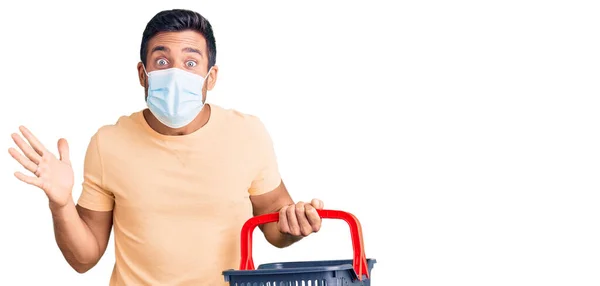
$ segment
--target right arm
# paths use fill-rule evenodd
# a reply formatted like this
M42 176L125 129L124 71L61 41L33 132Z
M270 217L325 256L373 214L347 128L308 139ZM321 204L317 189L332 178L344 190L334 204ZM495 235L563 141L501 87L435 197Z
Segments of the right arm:
M110 236L112 225L112 211L99 212L86 209L80 206L75 206L72 200L68 204L62 207L50 207L54 225L55 238L58 246L64 257L71 267L79 273L84 273L94 267L103 255L107 247Z
M48 197L54 225L55 239L60 250L70 266L80 273L84 273L96 265L105 252L109 239L112 226L112 210L114 198L111 193L104 190L103 185L102 167L96 134L92 139L88 147L85 158L83 190L77 207L72 199L73 179L73 172L69 156L68 143L63 139L59 139L58 146L60 158L56 158L52 153L47 150L31 132L22 126L20 130L29 143L27 143L17 134L13 134L12 138L23 153L22 154L13 148L8 149L11 156L35 176L27 175L17 171L15 175L19 180L42 189Z

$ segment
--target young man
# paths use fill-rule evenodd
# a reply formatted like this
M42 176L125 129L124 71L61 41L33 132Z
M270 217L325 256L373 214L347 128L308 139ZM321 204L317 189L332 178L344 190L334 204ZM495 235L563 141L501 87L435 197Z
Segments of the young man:
M76 205L72 197L74 179L66 139L58 142L60 158L55 157L24 127L19 128L27 142L16 134L11 135L23 154L12 147L8 153L34 175L15 174L18 179L41 188L47 194L54 222L56 241L66 260L76 271L83 273L93 268L105 251L114 225L116 261L109 285L226 285L221 274L223 270L239 267L239 234L243 223L253 215L280 212L280 222L265 225L261 228L267 240L276 247L286 247L320 228L322 222L315 209L323 208L323 203L316 199L309 203L294 203L281 179L271 140L264 125L257 117L206 103L206 93L215 86L218 72L215 39L210 23L198 13L186 10L161 11L151 19L143 33L138 70L140 83L144 88L148 108L122 117L114 124L101 127L91 139L85 156L83 189Z

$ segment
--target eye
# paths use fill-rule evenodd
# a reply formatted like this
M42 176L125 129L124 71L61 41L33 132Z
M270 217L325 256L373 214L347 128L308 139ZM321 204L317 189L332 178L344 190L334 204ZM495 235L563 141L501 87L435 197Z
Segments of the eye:
M157 65L159 66L163 66L168 64L168 62L164 59L158 59L156 62Z
M187 67L194 67L198 64L194 61L187 61L186 64Z

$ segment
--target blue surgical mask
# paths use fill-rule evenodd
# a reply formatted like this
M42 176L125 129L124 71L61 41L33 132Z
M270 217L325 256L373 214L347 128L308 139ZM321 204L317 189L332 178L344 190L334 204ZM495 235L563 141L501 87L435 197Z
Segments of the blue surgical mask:
M201 76L178 68L170 68L168 69L158 70L147 73L148 83L148 94L146 102L149 109L158 120L165 125L171 128L180 128L185 126L192 122L200 112L204 105L202 98L202 90L205 79Z

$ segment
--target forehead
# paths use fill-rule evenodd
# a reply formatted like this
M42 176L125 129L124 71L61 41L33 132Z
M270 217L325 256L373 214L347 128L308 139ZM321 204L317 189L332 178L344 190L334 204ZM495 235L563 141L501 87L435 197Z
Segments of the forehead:
M204 37L198 32L190 30L184 30L186 31L170 32L161 32L152 37L148 43L148 51L152 51L153 47L162 46L169 48L171 50L179 48L191 47L203 51L206 49L206 41Z

